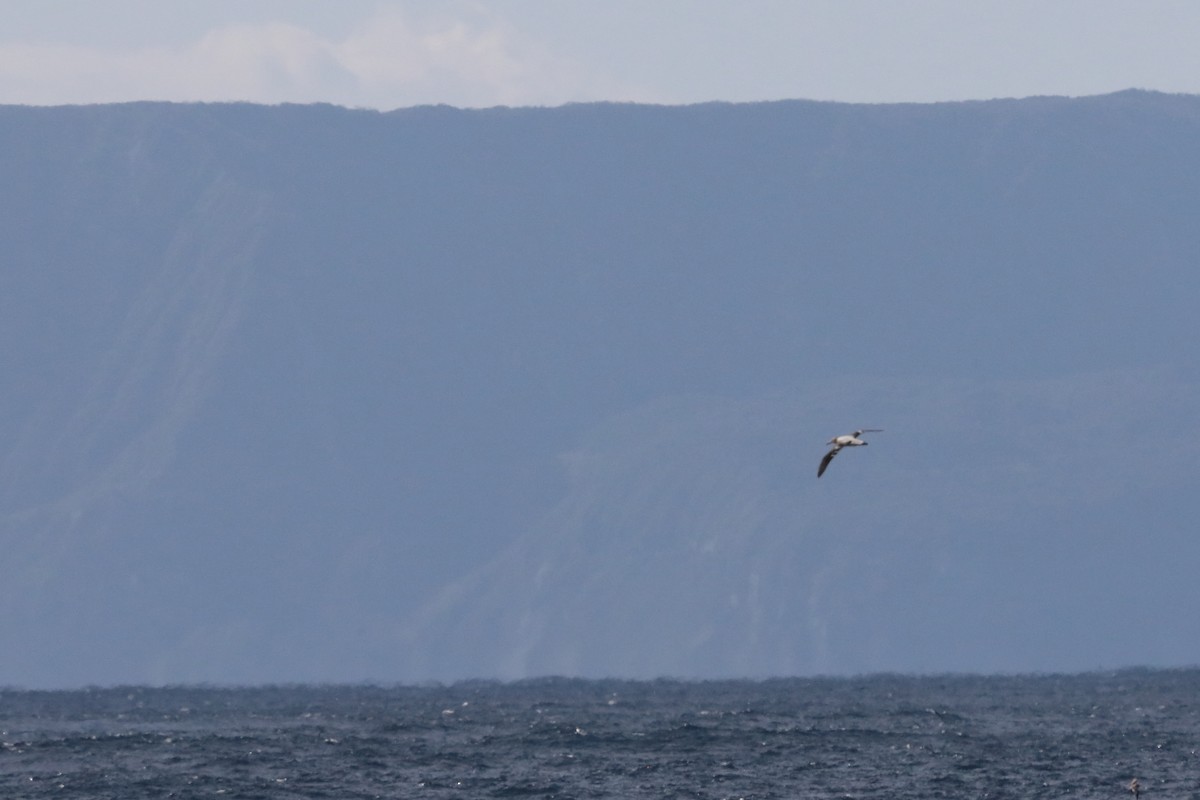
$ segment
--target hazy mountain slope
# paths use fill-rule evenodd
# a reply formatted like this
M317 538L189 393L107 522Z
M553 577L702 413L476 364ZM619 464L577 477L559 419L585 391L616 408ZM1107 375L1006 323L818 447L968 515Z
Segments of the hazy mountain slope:
M538 672L710 675L879 669L1040 669L1194 661L1191 586L1195 408L1200 371L1193 342L1200 185L1200 100L1133 92L1106 97L913 106L854 106L800 102L670 108L606 105L472 111L428 107L384 114L327 107L151 104L0 111L3 354L0 484L0 640L11 655L0 682L36 685L122 682L414 679ZM862 424L888 429L814 480L823 440Z
M1192 658L1189 643L1200 631L1190 615L1188 572L1200 556L1187 519L1163 510L1188 491L1198 460L1191 448L1146 448L1142 426L1167 417L1184 420L1175 433L1187 441L1198 432L1187 411L1200 399L1195 389L1159 374L1078 376L1062 381L921 382L864 378L776 395L741 399L696 397L653 404L599 428L564 459L571 483L562 501L500 558L450 586L403 637L412 642L413 672L461 676L483 672L482 654L504 654L488 668L508 678L531 674L668 675L695 677L877 671L1077 670L1138 661L1179 664ZM890 429L869 437L873 445L841 455L820 482L813 480L821 449L805 445L821 433L809 415L827 416L840 400L872 422L887 410Z

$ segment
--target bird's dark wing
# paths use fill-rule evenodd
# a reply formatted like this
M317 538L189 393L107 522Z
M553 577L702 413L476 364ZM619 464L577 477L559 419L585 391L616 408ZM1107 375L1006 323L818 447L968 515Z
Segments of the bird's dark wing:
M829 465L841 448L835 447L825 454L819 466L817 476L819 478L823 475Z

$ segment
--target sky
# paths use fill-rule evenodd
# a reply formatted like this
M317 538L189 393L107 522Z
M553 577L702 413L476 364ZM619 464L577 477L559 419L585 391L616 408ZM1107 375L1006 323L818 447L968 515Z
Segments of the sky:
M592 101L682 104L717 100L739 102L796 98L872 103L945 101L1041 95L1095 95L1130 88L1200 94L1200 3L1193 0L603 0L109 0L5 0L0 5L0 103L46 105L147 100L329 103L383 109L442 103L461 107L546 106Z

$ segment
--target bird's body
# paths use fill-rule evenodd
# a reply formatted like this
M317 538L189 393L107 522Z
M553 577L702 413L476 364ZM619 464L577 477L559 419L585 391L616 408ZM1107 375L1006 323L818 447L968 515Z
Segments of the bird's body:
M853 446L862 446L869 443L859 438L864 431L863 429L850 434L837 436L831 439L827 444L834 445L838 447Z
M820 463L817 474L818 478L822 476L833 459L844 447L866 446L870 443L860 438L863 433L883 431L880 429L859 429L850 434L835 436L826 443L832 447L825 455Z

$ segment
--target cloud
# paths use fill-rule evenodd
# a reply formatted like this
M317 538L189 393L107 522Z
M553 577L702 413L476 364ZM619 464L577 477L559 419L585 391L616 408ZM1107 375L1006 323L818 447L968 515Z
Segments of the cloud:
M602 88L587 77L581 66L526 39L502 20L481 16L416 23L400 12L392 11L378 14L370 26L336 44L333 50L336 60L355 76L364 92L372 96L394 98L392 105L408 105L414 102L441 102L477 106L496 105L555 104L578 99L599 99Z
M579 64L525 37L503 20L477 10L466 16L417 19L394 9L383 9L337 40L287 22L228 26L210 30L197 40L179 47L145 47L123 51L73 45L16 43L0 45L0 102L38 105L115 102L135 100L290 102L332 102L345 105L387 108L432 103L479 107L497 105L554 105L572 101L604 99L648 99L637 92L590 74Z

